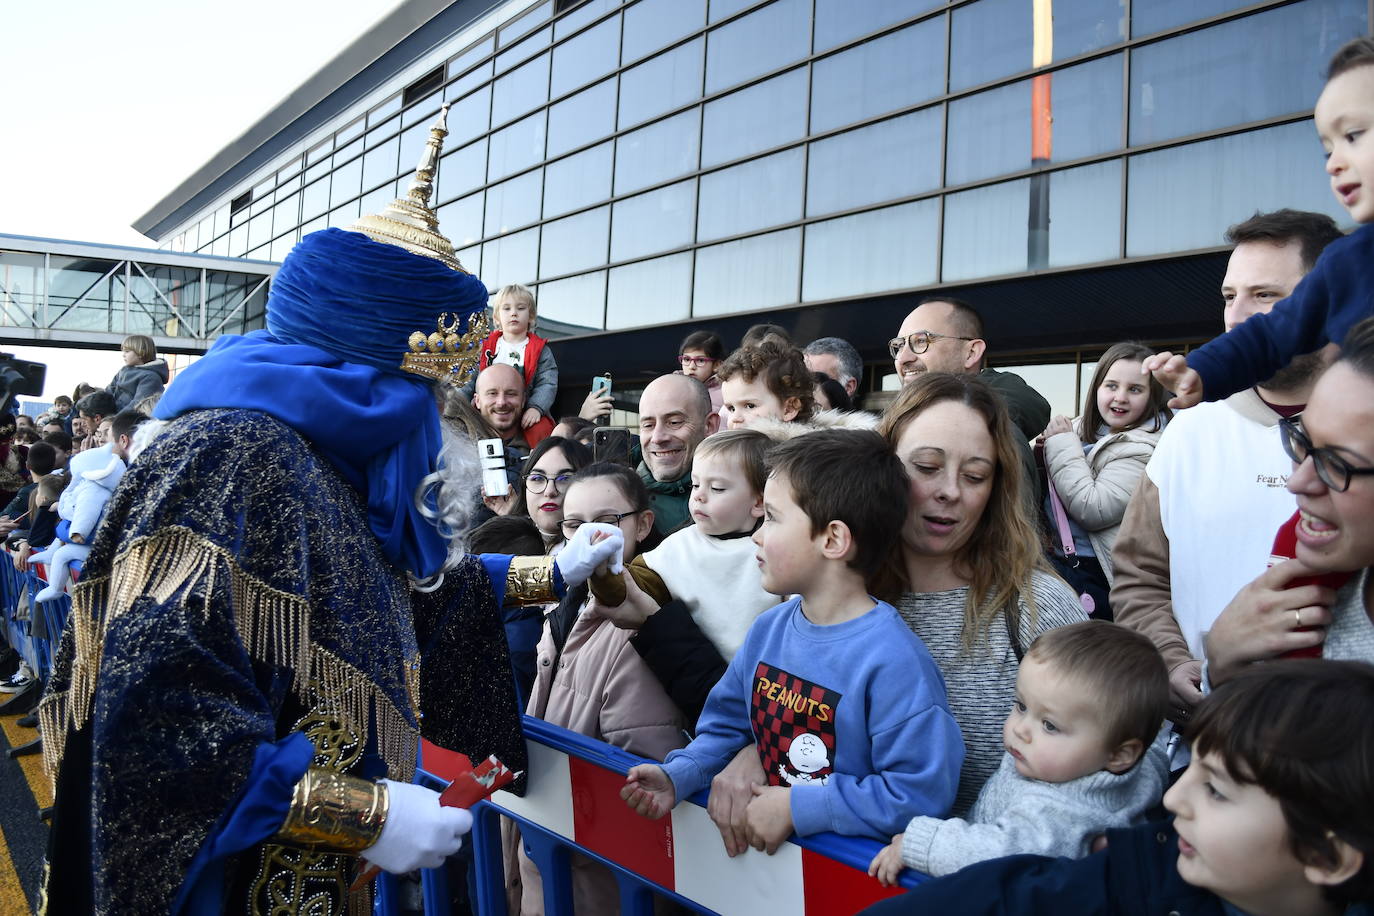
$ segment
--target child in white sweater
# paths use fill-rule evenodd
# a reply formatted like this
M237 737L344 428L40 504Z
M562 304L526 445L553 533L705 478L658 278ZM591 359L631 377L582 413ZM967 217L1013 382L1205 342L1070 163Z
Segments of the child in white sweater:
M705 439L696 449L691 473L692 489L689 506L693 523L669 535L657 548L640 555L627 568L640 588L661 604L675 598L686 603L696 624L728 663L733 658L755 618L782 599L765 591L751 536L763 514L763 488L766 480L765 455L774 442L764 434L747 428L720 432ZM589 583L594 596L613 607L624 600L624 584L620 577L594 576Z
M1107 621L1092 620L1048 630L1033 642L1020 665L1014 702L1004 726L1005 754L1000 768L985 784L967 818L916 817L873 859L868 872L885 885L895 884L904 865L934 877L950 874L974 863L1015 854L1079 857L1089 854L1092 841L1110 828L1127 827L1161 799L1167 777L1167 759L1160 735L1170 696L1166 667L1149 638Z

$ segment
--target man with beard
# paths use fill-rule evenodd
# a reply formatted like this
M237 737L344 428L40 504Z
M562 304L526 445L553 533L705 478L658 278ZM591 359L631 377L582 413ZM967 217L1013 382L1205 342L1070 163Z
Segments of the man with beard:
M1165 430L1126 511L1113 552L1115 579L1110 598L1117 622L1138 630L1153 639L1168 665L1176 719L1185 718L1201 698L1203 635L1239 590L1265 570L1276 531L1294 512L1294 498L1284 487L1293 465L1279 443L1278 419L1300 413L1328 357L1320 352L1299 357L1263 385L1179 413ZM1342 236L1334 221L1326 215L1285 209L1255 216L1228 229L1226 240L1234 245L1222 286L1225 325L1228 332L1254 313L1266 312L1291 293L1328 243Z
M432 383L461 382L475 362L484 330L485 287L460 267L427 204L444 131L441 114L408 195L349 230L328 229L306 236L284 260L271 288L265 330L222 339L169 387L155 414L166 426L130 467L94 540L40 714L46 766L57 782L45 894L52 913L342 913L371 909L347 891L359 868L369 862L396 873L439 864L458 848L471 822L466 812L440 807L437 793L411 784L419 736L478 758L494 752L515 769L523 766L523 745L498 610L503 601L553 601L562 582L578 583L619 551L618 538L592 532L571 542L559 558L466 557L460 540L476 502L479 472L473 443L442 427Z

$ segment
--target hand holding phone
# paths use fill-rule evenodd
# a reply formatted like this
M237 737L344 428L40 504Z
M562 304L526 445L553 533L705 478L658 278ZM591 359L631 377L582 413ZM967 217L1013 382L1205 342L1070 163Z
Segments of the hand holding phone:
M602 375L593 377L591 392L584 406L584 412L590 407L593 413L588 419L597 424L603 426L608 424L612 406L612 379L609 372Z
M498 438L478 440L477 445L482 471L483 495L487 497L504 497L510 492L510 485L506 471L504 441Z

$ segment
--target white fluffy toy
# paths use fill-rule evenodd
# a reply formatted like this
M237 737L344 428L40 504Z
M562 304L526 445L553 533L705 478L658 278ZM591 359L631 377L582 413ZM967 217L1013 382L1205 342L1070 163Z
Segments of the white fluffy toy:
M46 549L30 556L27 563L47 565L49 585L34 596L37 601L51 600L61 596L70 576L68 563L85 559L90 551L90 542L111 496L125 472L126 466L122 459L113 454L111 444L78 453L71 458L69 468L72 480L59 498L58 515L69 522L69 530L66 538L59 537Z

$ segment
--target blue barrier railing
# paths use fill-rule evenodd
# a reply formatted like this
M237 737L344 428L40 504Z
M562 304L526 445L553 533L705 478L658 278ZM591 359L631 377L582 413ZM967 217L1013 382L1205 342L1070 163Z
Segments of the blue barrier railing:
M16 571L9 555L0 557L0 598L3 602L6 640L41 678L46 679L50 672L54 656L71 606L70 597L66 594L49 601L38 602L33 597L48 583L31 567Z

